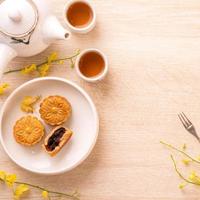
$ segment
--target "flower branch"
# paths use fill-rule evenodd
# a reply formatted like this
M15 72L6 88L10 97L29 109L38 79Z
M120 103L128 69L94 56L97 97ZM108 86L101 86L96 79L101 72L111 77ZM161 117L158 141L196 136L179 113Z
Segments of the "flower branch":
M173 156L172 155L170 156L173 163L173 167L174 165L175 170L178 175L178 176L185 182L181 184L180 183L179 188L182 189L184 188L186 184L191 184L195 185L200 186L200 176L194 171L192 171L189 175L187 179L184 175L183 177L182 173L179 170L177 166L176 162ZM199 161L191 156L183 150L185 150L185 148L182 150L181 150L173 146L172 145L162 141L160 141L160 143L180 153L190 159L190 162L194 162L198 164L200 164L200 161ZM189 162L183 162L187 167L188 163Z
M185 182L196 185L200 185L200 183L198 184L199 183L195 183L191 181L184 177L178 169L174 158L171 154L170 156L171 158L176 172L179 176L179 177L185 181Z
M36 65L37 64L32 64L28 66L22 68L11 70L4 72L4 74L7 74L17 72L21 72L23 74L30 74L34 72L38 72L40 76L46 76L48 72L51 65L51 64L55 63L60 64L64 64L65 61L69 61L71 68L73 68L75 64L75 60L78 55L80 54L80 50L78 48L73 55L62 58L58 58L58 56L56 52L54 52L49 56L47 57L46 61L45 61L41 63Z
M36 185L29 183L24 182L16 181L17 178L15 174L8 174L3 171L0 171L0 181L5 184L12 189L13 189L14 199L18 200L19 199L20 199L23 194L30 190L30 188L34 188L40 190L43 198L49 200L54 196L51 195L57 195L53 197L64 197L68 199L77 200L79 200L79 196L78 192L75 192L71 194L67 193L59 192L50 190L47 188L46 188Z
M197 160L182 150L179 149L175 147L170 144L166 143L162 141L160 141L160 143L178 152L189 158L190 160L199 164L200 164L200 161Z
M52 191L46 188L35 185L28 183L24 182L20 182L16 181L15 184L21 184L26 185L33 188L38 189L44 192L44 191L46 192L50 195L51 194L55 194L60 196L64 196L70 198L74 200L79 200L78 196L75 196L79 194L75 192L71 194L64 193L60 192Z

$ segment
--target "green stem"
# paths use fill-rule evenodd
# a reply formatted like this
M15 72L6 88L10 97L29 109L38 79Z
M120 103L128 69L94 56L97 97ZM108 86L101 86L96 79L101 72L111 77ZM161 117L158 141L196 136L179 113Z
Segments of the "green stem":
M37 189L47 191L48 193L48 190L42 187L28 183L22 182L15 182L15 184L23 184Z
M70 194L59 192L49 190L46 188L45 188L35 185L29 183L21 182L16 181L15 184L19 184L17 185L22 184L23 184L33 188L38 189L42 191L46 191L50 194L54 194L67 197L68 198L70 198L74 200L78 200L80 199L73 194ZM4 182L5 181L0 178L0 181Z
M55 62L70 60L70 62L73 62L73 59L77 57L80 53L80 51L77 51L75 55L74 53L74 55L63 58L57 59L52 61L52 63L57 63ZM4 75L7 74L11 73L18 72L24 69L25 68L21 68L17 69L11 70L4 72ZM43 62L37 65L36 67L38 68L42 66L43 65L48 63L48 61L44 61L46 62Z
M44 191L46 191L51 194L55 194L67 197L75 200L79 200L79 198L73 195L59 192L49 190L46 188L45 188L35 185L29 183L21 182L15 182L15 184L22 184L38 189Z
M11 70L4 72L4 75L11 73L18 72L22 70L23 69L14 69L16 70Z
M179 176L179 177L185 181L186 182L190 184L196 185L200 185L200 184L193 182L185 178L178 169L175 161L172 155L170 156L171 158L176 172Z
M176 151L177 151L187 157L194 162L198 163L199 165L200 163L200 161L199 161L195 159L185 152L169 144L162 141L160 141L160 143Z

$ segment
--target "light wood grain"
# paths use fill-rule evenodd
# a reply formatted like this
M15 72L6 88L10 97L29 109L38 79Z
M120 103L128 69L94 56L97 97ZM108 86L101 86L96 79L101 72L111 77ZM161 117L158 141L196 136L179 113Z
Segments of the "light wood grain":
M86 161L77 168L70 172L59 176L48 177L32 174L21 169L12 163L0 146L0 169L15 173L23 180L35 183L62 191L69 189L78 188L82 195L82 200L131 200L135 199L140 200L195 200L199 199L200 192L199 188L189 186L183 191L178 190L178 185L181 181L174 171L169 156L170 152L158 143L162 139L180 147L185 141L188 145L190 151L194 156L200 153L198 142L184 130L177 118L177 112L184 111L191 118L200 134L200 27L200 5L199 0L127 0L123 1L111 0L94 0L93 3L97 11L98 23L94 31L87 35L73 35L70 41L56 43L41 54L32 58L24 59L17 58L9 66L13 68L33 62L37 63L51 52L57 50L61 56L71 54L75 48L98 47L107 54L109 61L109 74L105 80L97 84L89 84L82 81L76 76L75 71L66 66L55 66L50 75L64 77L77 83L89 92L96 104L100 115L100 131L98 141L92 153ZM11 86L9 93L15 88L31 78L17 74L5 75L2 81L10 82ZM64 24L63 15L63 10L66 0L51 0L54 5L55 13ZM11 199L4 187L0 185L0 200ZM29 199L40 199L40 194L33 194ZM1 106L8 94L1 97Z

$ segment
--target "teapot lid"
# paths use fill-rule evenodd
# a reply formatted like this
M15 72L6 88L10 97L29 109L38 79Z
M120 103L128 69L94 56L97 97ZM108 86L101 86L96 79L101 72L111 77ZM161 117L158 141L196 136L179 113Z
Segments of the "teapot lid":
M2 33L5 35L16 38L21 38L26 36L33 32L37 24L38 20L39 17L37 8L35 4L32 0L14 0L16 1L10 0L0 0L0 33Z

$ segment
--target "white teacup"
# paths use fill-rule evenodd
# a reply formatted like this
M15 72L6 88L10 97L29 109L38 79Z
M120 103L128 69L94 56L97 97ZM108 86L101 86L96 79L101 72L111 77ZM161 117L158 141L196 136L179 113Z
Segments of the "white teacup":
M91 4L88 0L71 0L69 1L68 1L65 7L64 11L64 15L65 21L68 27L72 32L81 34L85 34L89 32L95 27L96 23L96 13L93 6ZM70 7L74 5L72 4L76 4L77 3L83 3L87 5L90 9L92 17L90 21L85 25L81 27L77 27L75 26L71 23L70 22L68 18L68 14L69 10Z
M107 75L108 71L108 62L107 58L103 52L99 50L94 48L89 48L91 49L86 49L80 53L76 60L75 64L75 68L77 73L79 77L88 82L96 82L101 80ZM102 59L104 63L104 65L101 71L101 72L94 76L91 76L89 77L83 74L80 69L80 62L83 57L87 54L89 53L97 53Z

